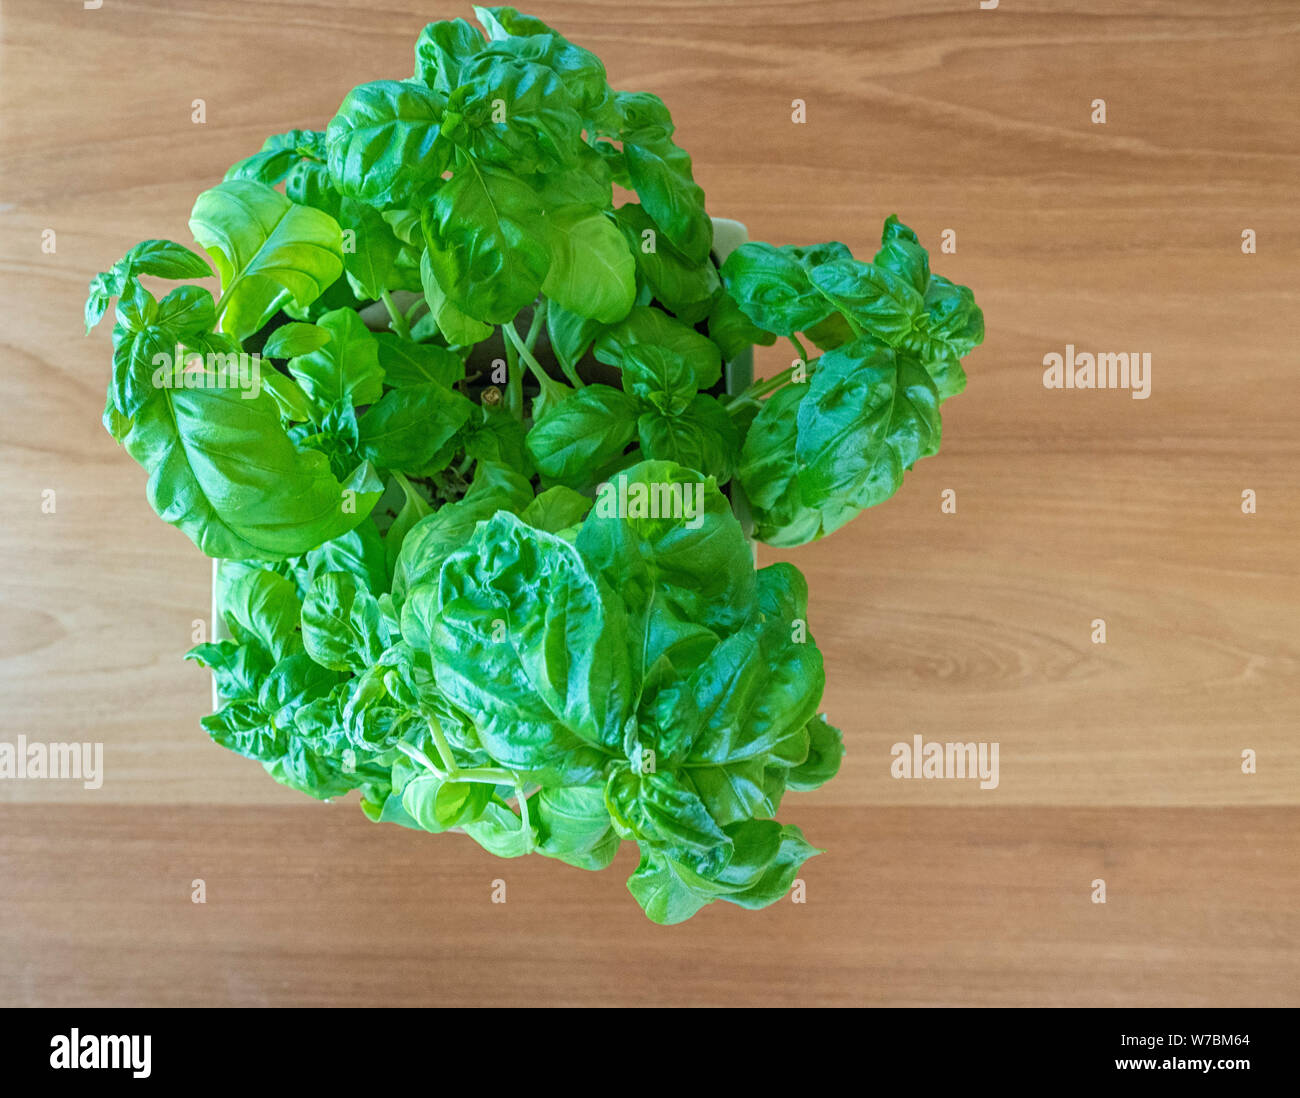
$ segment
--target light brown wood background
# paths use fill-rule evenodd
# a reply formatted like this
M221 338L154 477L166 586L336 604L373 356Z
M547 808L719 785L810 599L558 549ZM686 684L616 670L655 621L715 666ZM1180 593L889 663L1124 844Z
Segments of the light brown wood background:
M648 925L623 887L632 852L596 876L544 861L500 863L465 840L370 826L353 804L319 805L277 787L255 766L210 745L196 723L209 704L207 674L179 660L208 604L208 561L148 509L142 473L98 426L110 356L108 333L80 334L86 281L142 237L184 239L192 198L273 131L323 126L353 84L410 74L412 41L425 21L471 14L453 1L181 2L8 0L0 17L0 329L5 388L0 435L0 737L105 741L107 780L99 792L48 783L0 783L0 1004L491 1003L521 996L535 1003L1300 1004L1297 576L1300 94L1300 3L1283 0L1007 0L985 12L976 0L536 1L529 9L605 59L613 84L663 95L715 214L743 219L756 237L789 244L837 238L869 256L884 216L895 211L921 234L939 272L974 287L989 335L968 363L969 391L945 406L944 450L912 471L899 496L821 544L787 553L809 576L813 630L827 658L826 711L845 731L849 754L836 782L783 808L828 853L804 868L808 902L751 913L718 904L677 929ZM891 780L889 745L914 736L1000 742L1001 786ZM1153 395L1043 389L1041 356L1065 346L1153 353ZM945 228L957 230L957 255L937 254ZM942 489L956 489L958 514L940 514ZM1090 643L1091 619L1107 620L1108 643ZM1093 878L1107 880L1107 905L1089 902ZM1242 229L1257 230L1259 254L1241 253ZM1089 122L1092 99L1107 100L1108 123ZM496 877L508 881L508 903L488 903ZM792 99L807 101L807 125L790 123ZM192 879L206 880L208 904L190 903ZM1258 774L1240 773L1244 748L1258 752ZM1241 513L1244 488L1258 492L1258 514ZM192 99L206 100L207 123L190 122Z

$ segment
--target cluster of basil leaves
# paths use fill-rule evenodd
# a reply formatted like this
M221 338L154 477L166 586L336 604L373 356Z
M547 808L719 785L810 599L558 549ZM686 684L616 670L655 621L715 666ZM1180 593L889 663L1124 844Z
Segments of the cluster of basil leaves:
M982 339L982 318L968 290L931 275L917 237L891 217L874 263L858 263L840 243L793 249L747 243L718 268L704 198L658 97L611 90L600 59L514 8L475 8L486 35L463 20L432 24L418 37L414 77L354 88L325 130L278 134L196 200L189 227L207 257L169 240L144 241L90 283L87 331L117 302L105 427L147 471L150 504L222 565L218 602L231 638L197 646L189 655L211 669L224 705L203 723L216 742L262 763L277 780L322 799L358 789L369 817L435 832L457 827L502 857L538 852L588 869L608 866L623 839L637 842L642 859L628 886L652 920L677 923L716 898L753 908L778 900L813 847L773 818L785 789L813 789L837 772L841 735L816 713L824 682L820 655L805 629L807 589L792 565L755 569L747 534L780 546L814 540L896 491L903 471L939 445L938 403L965 385L959 359ZM625 488L701 490L705 508L695 520L603 515L591 505L598 486L621 478ZM783 335L802 361L739 395L722 393L723 364ZM469 370L472 348L499 334L509 366L503 395ZM257 351L263 364L257 394L221 380L222 358ZM188 383L158 384L157 362L196 351ZM373 332L360 313L383 304L390 331ZM543 333L564 380L537 360ZM183 283L156 298L141 277ZM194 284L216 271L221 295ZM614 207L614 183L638 198ZM617 385L591 381L594 360Z

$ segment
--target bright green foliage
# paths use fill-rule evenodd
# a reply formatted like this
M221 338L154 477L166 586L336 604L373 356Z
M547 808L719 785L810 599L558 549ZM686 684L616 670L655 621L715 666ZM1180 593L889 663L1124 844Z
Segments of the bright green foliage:
M751 324L770 333L793 337L801 332L824 353L798 366L809 376L802 385L794 375L762 403L744 440L738 474L753 512L756 537L776 546L794 546L824 536L895 493L915 461L938 452L941 431L940 402L964 390L966 378L959 361L984 339L983 316L968 288L931 274L927 255L913 232L892 216L885 222L881 249L871 264L855 260L844 245L834 242L805 248L746 243L730 255L722 269L728 293Z
M323 800L356 791L369 819L435 833L458 830L500 858L540 854L582 869L605 869L626 841L641 855L627 887L653 921L679 923L715 900L753 909L781 900L814 847L776 816L787 790L811 791L836 775L845 746L822 715L823 661L808 631L808 588L793 564L755 568L754 539L785 547L817 539L895 493L913 463L938 451L941 403L966 385L961 361L983 338L983 318L969 290L933 274L915 234L891 216L871 264L838 242L798 248L746 243L719 267L703 192L658 95L612 89L601 60L536 19L502 6L423 29L410 77L355 87L320 129L275 134L196 199L189 223L197 247L149 239L92 280L84 313L88 332L114 307L112 370L103 424L148 473L147 496L158 514L222 562L217 593L221 637L188 653L211 671L221 704L202 724L214 741L261 764L276 780ZM793 368L735 393L723 381L750 349L782 338L800 358Z

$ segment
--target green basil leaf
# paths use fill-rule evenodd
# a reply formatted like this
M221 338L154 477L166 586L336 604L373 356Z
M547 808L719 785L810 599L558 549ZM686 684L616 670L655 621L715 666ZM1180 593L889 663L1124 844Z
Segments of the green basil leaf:
M362 465L345 484L335 478L323 453L298 451L282 428L276 402L265 392L251 399L236 389L208 387L163 390L139 410L124 441L128 452L149 472L148 499L161 518L184 531L207 556L274 560L300 554L354 527L368 515L383 491L371 468Z
M751 507L761 512L777 507L798 489L798 467L794 449L798 432L797 413L807 389L806 383L781 388L766 399L745 436L745 444L741 449L740 480Z
M619 113L621 121L619 132L623 139L647 145L655 145L671 137L675 129L669 110L660 97L651 93L619 91L614 94L615 105Z
M337 670L360 673L377 662L387 646L381 634L379 605L376 599L350 573L332 572L314 578L302 606L302 640L308 654L320 665Z
M343 259L344 267L360 296L377 299L397 281L397 263L402 244L380 212L372 207L351 199L343 199L340 209L340 224L343 231Z
M781 900L787 895L800 868L809 858L822 852L805 841L800 829L792 825L782 825L780 829L780 838L776 855L756 877L751 876L753 866L757 863L757 857L744 863L751 872L744 875L743 879L752 881L744 889L721 896L725 901L749 909L759 909ZM756 854L765 855L770 840L765 834ZM769 825L771 821L752 821L750 825L740 826ZM735 843L739 852L742 848L742 840L738 836ZM731 866L719 878L724 879ZM736 876L741 877L738 865Z
M894 214L886 220L882 234L882 247L872 261L874 266L886 268L910 284L923 295L930 281L930 271L928 255L920 245L915 233L899 221Z
M726 830L734 845L733 856L725 867L711 879L713 885L729 894L744 892L758 884L779 856L784 829L778 822L764 819L746 819L730 825Z
M729 633L747 622L756 589L752 551L728 502L710 478L671 463L649 461L636 464L604 484L576 540L581 553L623 597L628 609L633 665L642 677L682 635L682 623L688 623L690 635L702 629Z
M152 239L136 245L124 256L124 261L131 275L145 274L170 280L212 277L212 270L204 259L188 248L168 240Z
M712 223L705 210L703 190L693 180L690 156L668 138L642 145L624 134L623 147L629 178L642 207L672 245L690 262L698 265L707 264L712 244Z
M284 577L272 571L257 569L244 572L221 593L220 610L232 634L242 644L256 642L276 661L303 648L299 631L301 604L294 585Z
M602 323L566 309L554 302L549 302L546 315L547 333L551 348L569 373L574 372L578 362L586 353L595 338L605 327Z
M823 715L817 715L809 722L808 729L810 740L809 752L806 760L789 771L786 778L788 788L802 792L814 790L827 782L837 774L845 751L841 732L827 722Z
M896 240L909 242L918 245L919 241L915 232L907 226L901 223L896 215L890 215L884 223L882 230L882 244L887 244Z
M913 332L903 345L918 351L926 361L942 358L955 359L966 355L983 341L984 335L983 313L975 303L973 295L968 287L957 285L939 276L932 276L926 289L924 299L926 313L922 324L917 326L923 330Z
M188 285L178 287L167 294L158 305L157 324L180 337L211 329L216 323L215 306L211 293L202 287Z
M449 343L464 346L472 346L488 338L492 332L492 326L466 314L453 302L439 280L430 252L427 248L422 253L420 271L423 292L439 331Z
M503 465L492 475L478 475L463 499L444 505L412 526L403 542L394 571L393 594L399 600L416 587L436 578L447 557L464 546L473 534L479 522L490 519L500 511L515 512L523 509L533 496L528 480ZM403 620L403 633L407 634L408 624Z
M387 80L364 84L350 91L326 129L329 175L339 194L377 206L409 205L425 196L436 184L449 162L451 145L440 137L440 127L446 101L442 95L420 84Z
M363 521L352 529L308 551L305 557L307 583L331 572L346 573L358 579L372 594L379 596L389 588L389 575L386 546L374 521Z
M634 437L636 411L634 402L625 394L608 386L594 384L577 391L558 405L528 433L526 441L528 451L538 471L551 480L577 489L590 485L609 464L620 456Z
M699 796L671 772L640 773L623 766L615 766L605 787L605 803L615 829L624 837L646 842L670 854L704 876L719 871L731 856L733 843L709 813Z
M221 329L239 341L259 329L289 299L304 307L314 301L342 272L341 231L336 221L320 211L296 205L267 185L248 180L231 180L201 193L189 218L191 231L215 262L222 284Z
M764 761L760 758L739 761L728 766L714 765L689 766L682 769L682 776L700 798L712 818L723 826L752 819L755 815L769 814L774 810L767 800L764 788Z
M561 76L584 119L608 119L612 100L603 63L595 54L570 42L538 19L520 14L512 8L487 8L475 6L476 16L488 32L491 41L484 52L494 56L530 61L544 65Z
M329 330L314 324L291 322L276 328L267 339L261 354L267 357L287 359L306 355L323 347L331 339Z
M576 314L604 323L614 323L626 317L636 297L635 263L623 233L603 212L588 207L568 206L551 212L546 219L551 229L552 263L541 289L548 298Z
M627 658L626 622L621 599L598 577L591 574L577 551L564 540L531 528L509 513L501 513L479 526L467 545L444 561L434 590L416 590L402 613L403 636L414 645L426 634L438 689L450 702L471 716L482 744L504 766L525 771L552 771L589 782L597 770L603 748L619 745L634 700Z
M123 294L131 280L141 273L171 280L211 277L212 272L206 261L186 247L168 240L152 239L137 244L107 272L101 272L92 279L85 307L86 333L90 332L102 318L112 298Z
M543 175L532 177L531 182L538 194L544 208L549 212L571 206L578 206L605 212L611 209L613 197L611 172L604 158L589 145L580 141L572 153L570 163Z
M184 655L187 660L193 660L212 671L214 684L218 695L227 703L240 700L255 701L259 694L261 682L271 670L272 658L262 644L240 644L234 641L225 640L197 645Z
M555 408L565 401L575 391L573 387L544 375L543 378L535 378L539 383L539 391L531 400L531 416L534 421L541 421Z
M428 24L421 32L415 44L416 76L426 85L446 95L450 93L462 83L460 74L467 61L476 55L484 46L484 40L479 31L463 19Z
M638 417L638 438L642 452L647 459L669 461L714 477L718 484L725 484L733 476L736 451L740 445L738 432L728 413L715 398L702 394L694 397L680 413L672 414L653 407Z
M282 755L287 748L287 734L272 726L267 715L255 699L241 699L226 704L217 713L201 718L201 725L215 743L242 756L260 761L272 760Z
M214 301L207 290L196 286L181 286L172 291L159 303L133 278L124 289L117 306L117 322L113 327L114 369L109 391L116 410L124 416L134 416L143 404L159 389L188 384L190 379L184 376L178 343L204 343L212 337L207 331L215 322ZM235 370L234 378L239 379L239 360L227 361L224 357L213 365L225 371Z
M113 371L109 392L114 409L124 417L135 417L158 390L154 375L165 387L174 379L168 375L174 369L176 346L175 336L152 323L136 331L117 323L113 329Z
M709 339L721 349L723 360L732 361L753 345L769 346L775 343L777 336L753 324L728 293L718 294L708 319Z
M102 319L113 297L121 294L127 280L127 274L120 261L109 271L97 273L90 281L84 309L85 332L87 336Z
M503 6L485 6L473 5L476 16L487 32L490 39L500 40L519 35L536 35L553 33L551 28L540 19L523 14L513 7Z
M119 444L123 442L131 427L131 420L117 411L113 403L113 397L111 391L106 396L105 408L101 418L102 423L105 429Z
M427 468L438 452L469 419L473 407L466 398L432 380L422 384L389 391L358 420L361 455L384 469L419 470Z
M910 285L918 292L924 294L930 278L928 255L923 248L904 239L893 239L878 251L872 261L872 266L887 270Z
M659 229L642 206L630 203L618 208L615 213L628 239L639 271L649 286L655 298L687 324L697 323L708 315L714 298L720 287L718 271L707 257L703 263L696 263L678 251Z
M723 640L690 679L701 721L686 758L691 763L725 765L756 758L793 766L806 760L809 742L806 727L821 698L825 680L822 659L814 644L798 644L752 626Z
M591 869L604 868L611 861L618 844L604 800L604 786L598 785L548 787L541 789L536 799L538 852L580 867Z
M157 324L159 307L155 298L133 277L124 287L120 295L115 311L116 325L132 332L138 332Z
M579 524L591 508L593 500L563 485L556 485L542 492L520 512L520 520L535 528L550 533L559 534Z
M337 221L341 218L342 197L335 188L325 164L313 159L299 159L291 168L285 182L285 195L294 203L321 211Z
M698 889L687 883L685 871L672 863L664 853L653 848L650 844L641 843L641 861L627 883L628 889L652 921L662 925L674 925L689 919L716 897L712 891Z
M436 191L425 225L428 258L437 282L458 309L473 318L491 324L507 323L537 298L552 263L547 230L539 197L529 186L499 167L481 166L470 160Z
M327 313L317 321L317 327L329 334L329 340L319 348L289 360L288 367L318 412L318 420L331 407L340 403L365 405L378 400L382 391L383 374L378 362L378 346L375 338L355 311L350 309L338 309Z
M967 383L967 375L956 357L948 354L940 354L924 361L922 365L933 381L941 402L964 391ZM900 357L908 353L900 352Z
M906 280L888 269L850 259L840 259L819 265L811 270L809 277L814 287L848 317L881 341L893 346L901 345L924 313L925 303L921 293Z
M816 326L834 311L834 305L813 286L803 259L797 250L751 241L741 245L728 256L722 267L722 276L728 292L744 314L759 328L783 336L789 336Z
M707 390L717 383L721 376L722 354L717 344L687 325L652 307L636 306L623 321L603 333L594 345L593 352L598 361L624 368L624 360L630 348L640 345L649 345L666 349L680 356L690 367L698 389Z
M497 857L510 858L523 856L533 851L536 843L536 826L530 823L528 830L523 829L520 818L499 801L493 800L486 807L481 817L464 825L462 830L483 848Z
M408 388L433 382L450 389L465 377L465 365L461 357L448 349L435 344L422 343L418 344L401 338L392 333L378 333L376 337L378 348L378 360L383 373L384 384L396 388Z
M411 818L424 830L436 833L473 822L483 815L492 796L492 787L483 783L454 781L449 781L433 775L425 775L414 779L405 786L402 796L402 805Z
M267 773L277 782L321 800L328 800L342 796L355 788L363 787L378 776L372 768L354 767L328 753L314 750L305 739L290 737L284 753L275 758L262 760Z
M405 810L402 804L401 795L394 790L381 791L379 799L374 801L368 800L364 793L359 802L363 811L372 822L381 823L391 823L411 829L422 830L419 825Z
M461 84L449 98L443 131L480 163L503 166L520 175L553 171L573 161L581 145L582 119L560 77L545 65L497 57L488 52L479 55L461 69Z
M683 356L665 347L652 344L632 344L621 354L622 382L625 393L651 405L665 416L677 416L684 412L697 392L698 386L694 370Z
M738 474L755 522L755 538L775 546L802 545L821 536L821 517L819 511L804 505L799 485L796 451L798 407L808 390L807 384L793 384L779 390L764 401L744 440Z
M483 468L484 464L512 467L529 477L533 471L532 462L527 450L523 424L503 406L479 405L477 419L473 416L467 426L464 444L466 453Z
M807 397L799 406L796 453L799 465L798 478L804 503L816 507L835 499L860 509L878 504L893 495L901 484L904 471L937 448L940 430L938 390L920 365L871 340L860 340L824 354L811 380Z
M270 185L282 182L295 164L305 156L316 156L323 148L323 134L316 131L295 130L284 133L273 135L266 139L260 151L232 165L225 173L224 180L246 179Z

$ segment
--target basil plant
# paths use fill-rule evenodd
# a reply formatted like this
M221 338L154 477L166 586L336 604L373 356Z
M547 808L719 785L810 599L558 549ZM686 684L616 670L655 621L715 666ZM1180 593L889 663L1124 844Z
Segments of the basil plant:
M665 104L653 93L613 91L598 57L508 6L425 27L415 44L414 75L353 88L324 128L277 134L196 199L189 224L197 247L149 239L92 281L85 316L88 332L115 302L112 372L103 424L147 472L147 497L158 514L218 560L218 638L188 653L211 671L221 707L202 723L215 742L262 764L277 781L326 800L356 790L368 818L430 832L459 831L502 858L538 854L587 870L608 867L625 840L640 850L628 888L652 921L676 924L716 899L755 909L780 900L814 849L797 828L774 819L786 792L816 789L839 769L842 735L819 714L824 664L807 628L807 584L790 563L755 568L754 541L787 548L821 538L898 490L905 470L939 448L941 402L965 387L960 359L983 339L983 318L968 289L934 275L914 232L890 216L871 263L836 242L800 248L748 242L717 263L710 218ZM791 369L756 383L729 387L730 366L781 337L798 357ZM216 275L219 297L199 283Z

